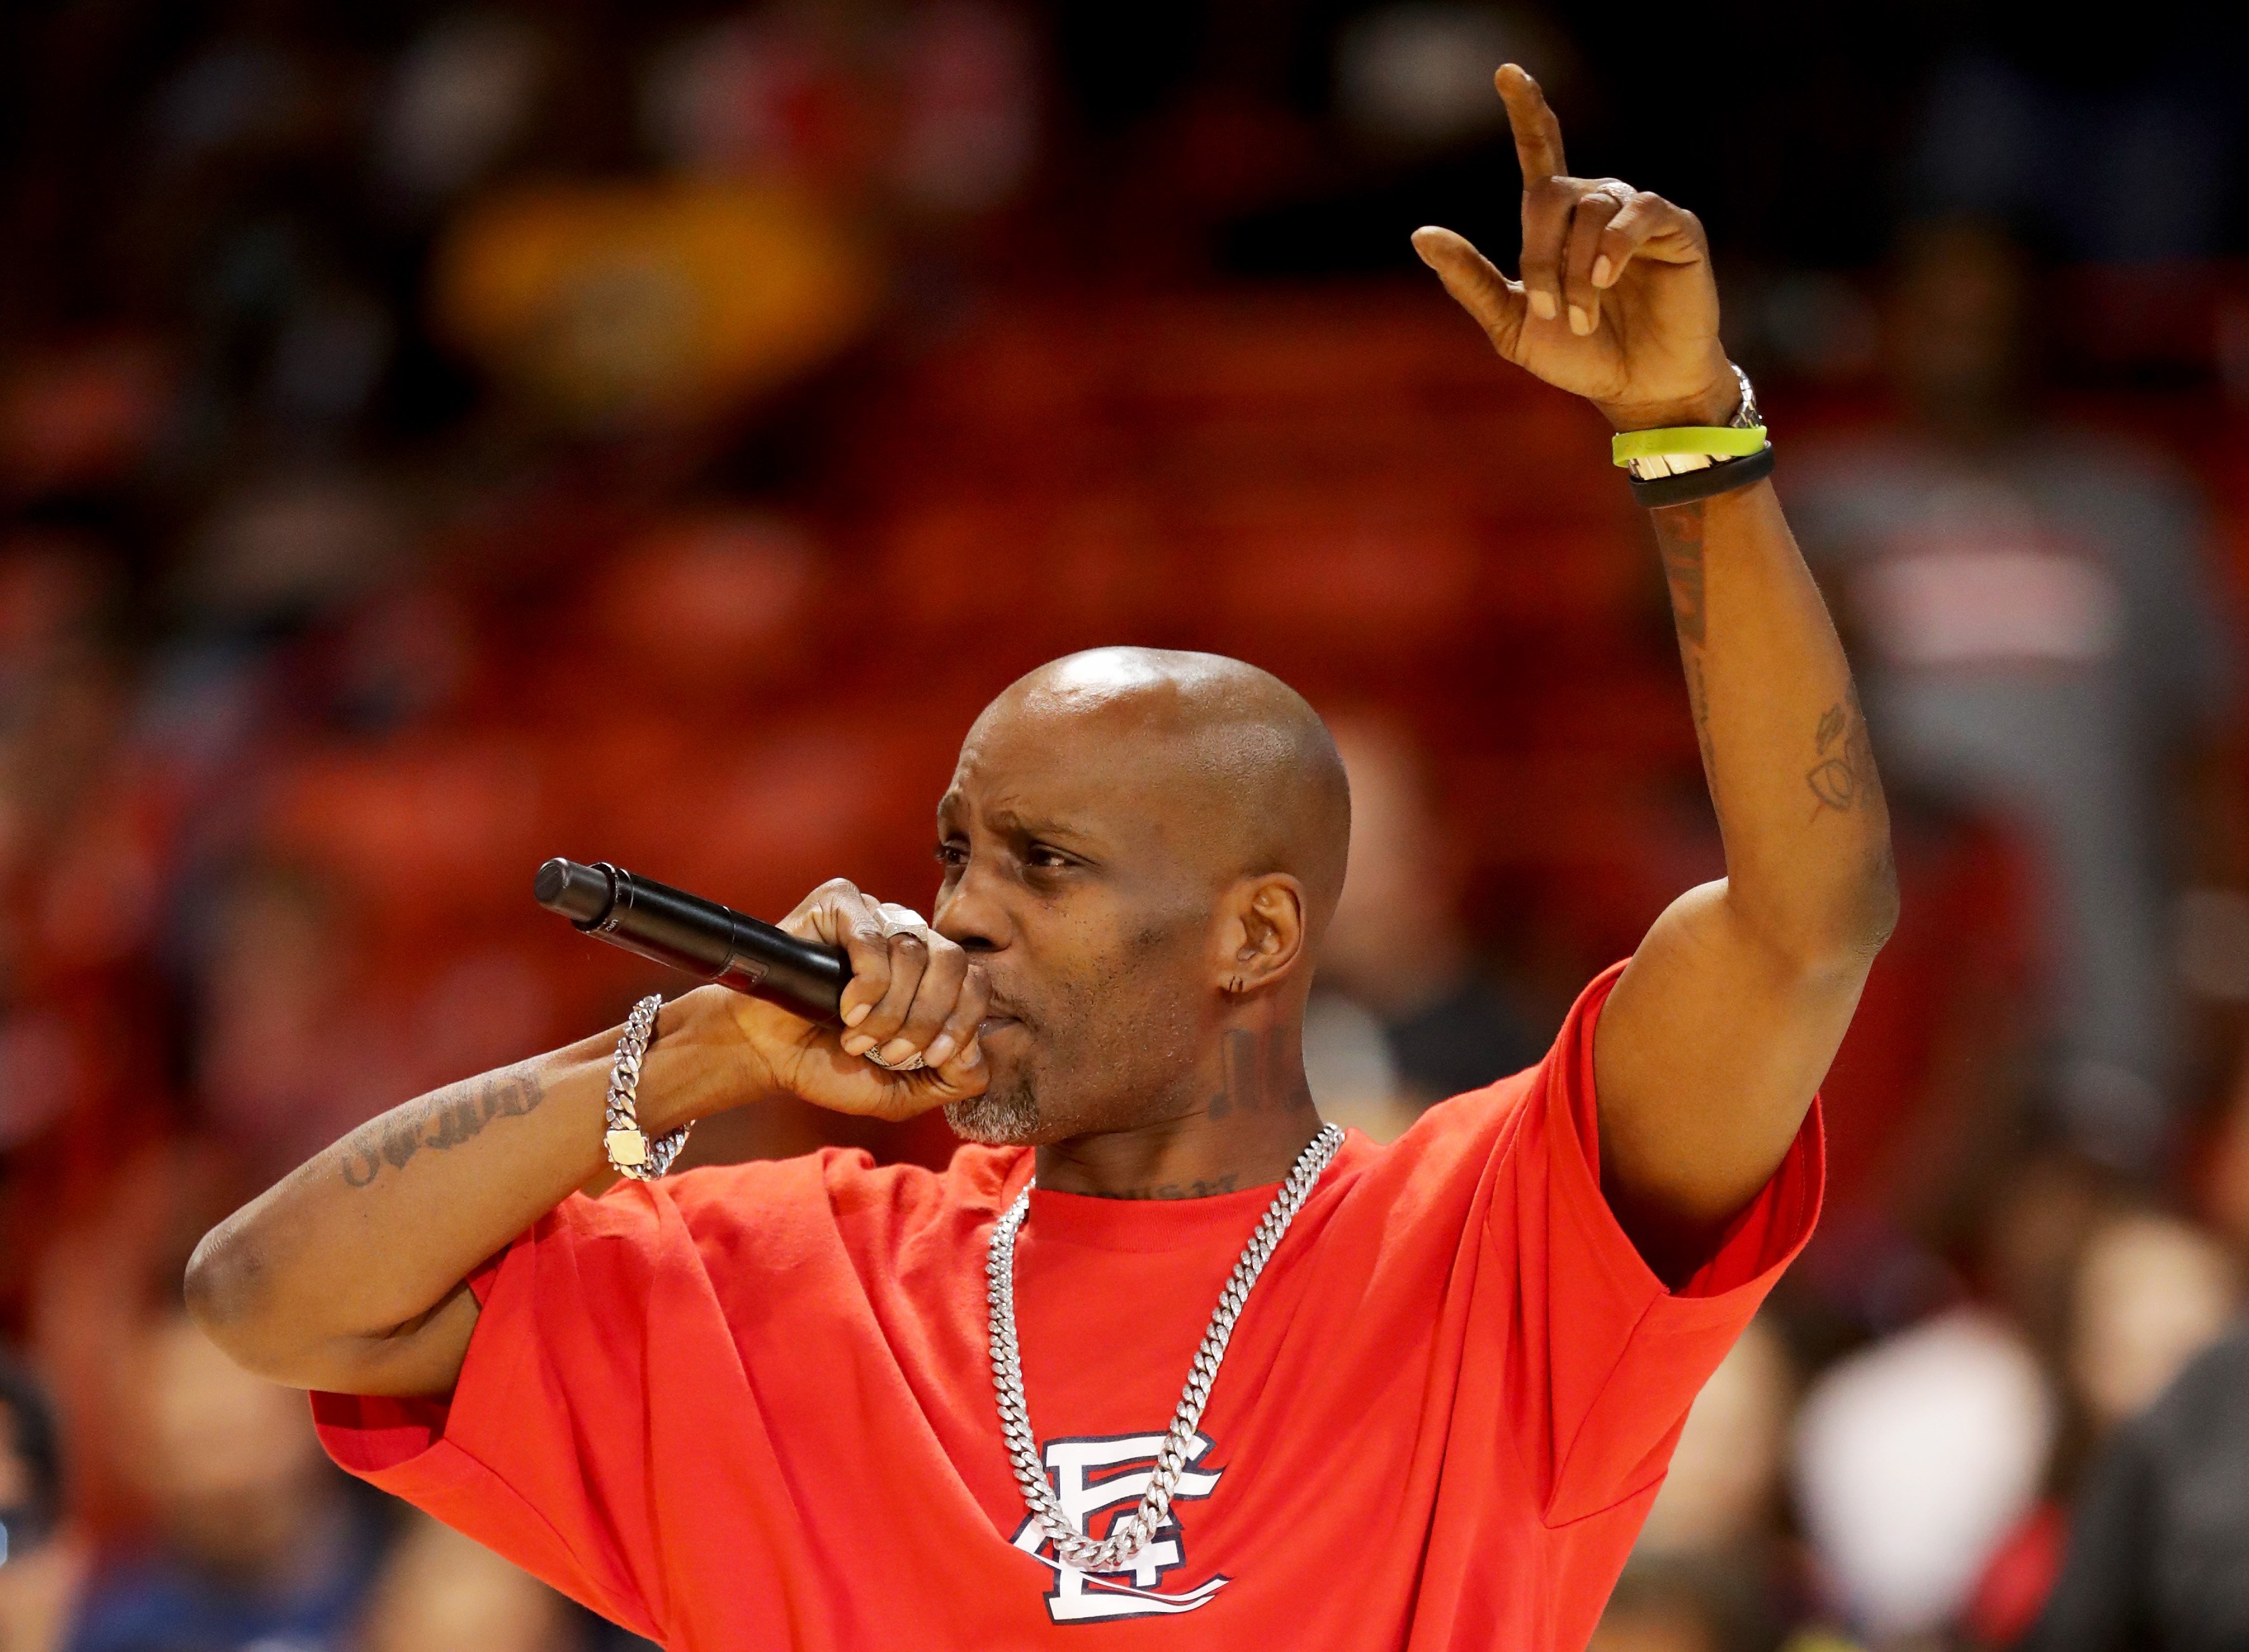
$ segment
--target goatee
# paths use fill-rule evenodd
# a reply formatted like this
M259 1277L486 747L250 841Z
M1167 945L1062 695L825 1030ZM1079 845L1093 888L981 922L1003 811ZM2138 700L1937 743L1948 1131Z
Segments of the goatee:
M946 1104L943 1113L955 1134L966 1140L989 1146L1028 1146L1038 1139L1040 1116L1036 1098L1027 1085L988 1090L983 1094Z

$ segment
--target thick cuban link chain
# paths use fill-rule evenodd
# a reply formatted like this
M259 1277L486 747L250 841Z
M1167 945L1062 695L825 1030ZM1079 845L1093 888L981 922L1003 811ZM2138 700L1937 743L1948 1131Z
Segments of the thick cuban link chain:
M1107 1537L1097 1541L1071 1525L1041 1460L1024 1394L1014 1298L1014 1262L1016 1238L1028 1211L1028 1185L995 1224L987 1260L991 1355L1001 1431L1026 1505L1063 1562L1085 1573L1111 1573L1127 1571L1164 1525L1191 1456L1200 1421L1237 1319L1258 1277L1303 1202L1345 1139L1342 1129L1329 1124L1306 1146L1253 1234L1221 1294L1141 1501L1131 1513L1116 1520Z

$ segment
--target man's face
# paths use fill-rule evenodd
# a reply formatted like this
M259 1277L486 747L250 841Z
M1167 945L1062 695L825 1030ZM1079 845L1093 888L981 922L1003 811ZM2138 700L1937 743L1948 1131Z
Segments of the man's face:
M237 1366L182 1314L175 1313L150 1329L135 1387L139 1434L131 1459L134 1475L172 1548L203 1567L237 1579L278 1575L306 1539L306 1521L333 1489L300 1397Z
M992 1081L985 1095L946 1110L955 1130L972 1139L1028 1144L1135 1125L1192 1110L1198 1099L1180 1093L1212 1029L1215 1002L1207 978L1218 885L1198 850L1195 790L1157 738L1112 713L1058 711L1003 699L972 728L938 816L942 875L934 926L981 962L993 995L982 1040Z

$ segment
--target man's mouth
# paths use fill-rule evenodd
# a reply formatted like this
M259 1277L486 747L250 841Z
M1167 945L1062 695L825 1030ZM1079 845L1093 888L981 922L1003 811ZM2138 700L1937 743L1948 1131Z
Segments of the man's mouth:
M1022 1007L1009 995L998 989L987 978L988 991L987 1000L985 1025L1003 1022L1028 1022L1032 1019L1025 1014Z
M1018 1007L1010 1001L995 997L987 1002L986 1015L979 1024L979 1039L988 1039L996 1035L1003 1038L1028 1029L1028 1024Z

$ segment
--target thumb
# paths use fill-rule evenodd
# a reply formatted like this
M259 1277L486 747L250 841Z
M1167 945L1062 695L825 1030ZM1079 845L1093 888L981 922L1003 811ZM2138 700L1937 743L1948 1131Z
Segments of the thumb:
M1448 292L1483 327L1497 352L1512 360L1527 311L1523 286L1506 279L1469 241L1448 229L1427 225L1413 233L1412 241L1418 256L1438 274Z
M965 1046L953 1052L940 1066L916 1076L933 1082L934 1087L942 1091L945 1101L958 1100L981 1094L987 1087L991 1078L978 1036L972 1035Z

